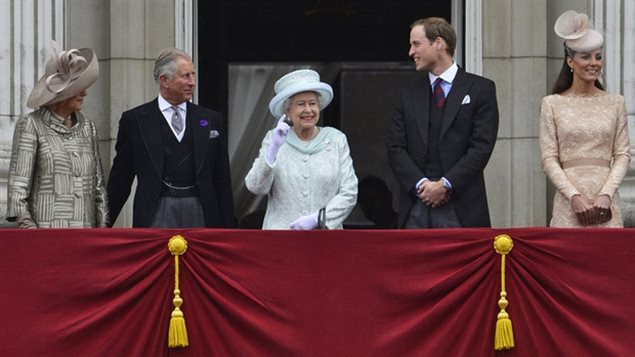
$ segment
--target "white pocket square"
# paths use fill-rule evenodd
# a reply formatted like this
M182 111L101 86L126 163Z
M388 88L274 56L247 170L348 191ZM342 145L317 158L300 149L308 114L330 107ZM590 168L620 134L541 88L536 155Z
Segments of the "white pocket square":
M211 130L209 136L210 139L213 139L219 136L220 135L218 131L216 130Z
M471 102L471 99L469 95L466 95L463 99L461 105L468 104Z

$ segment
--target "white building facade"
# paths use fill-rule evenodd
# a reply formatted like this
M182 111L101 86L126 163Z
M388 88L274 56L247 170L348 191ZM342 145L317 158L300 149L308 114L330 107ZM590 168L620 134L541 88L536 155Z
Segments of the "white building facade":
M582 0L578 1L548 0L537 1L517 0L452 0L452 22L456 24L460 44L464 42L463 65L467 71L481 74L496 81L500 116L498 141L486 173L492 223L496 227L547 226L553 192L540 166L538 139L540 101L549 91L562 64L562 45L553 32L554 20L563 12L570 9L587 13L605 36L604 82L609 92L623 94L626 98L631 149L635 145L635 0ZM25 105L26 99L43 70L47 58L50 39L55 39L66 48L92 47L99 58L100 78L90 89L82 112L97 124L101 141L102 160L107 173L112 161L119 119L122 112L154 98L157 94L157 87L152 77L154 58L163 47L179 47L193 54L196 63L198 37L197 28L197 0L0 0L0 79L0 217L6 213L7 178L14 125L18 117L30 111ZM626 226L635 226L635 172L631 171L620 189ZM246 125L238 118L232 118L231 104L228 119L230 155L239 148L237 141ZM130 199L116 226L130 227L132 221ZM234 176L236 188L244 178Z

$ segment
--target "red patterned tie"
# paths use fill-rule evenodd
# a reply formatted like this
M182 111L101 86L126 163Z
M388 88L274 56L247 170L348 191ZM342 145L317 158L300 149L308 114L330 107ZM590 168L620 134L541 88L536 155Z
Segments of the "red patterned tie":
M439 77L434 81L433 88L433 98L436 102L437 108L441 109L444 105L446 99L445 96L444 92L441 86L441 84L443 80Z

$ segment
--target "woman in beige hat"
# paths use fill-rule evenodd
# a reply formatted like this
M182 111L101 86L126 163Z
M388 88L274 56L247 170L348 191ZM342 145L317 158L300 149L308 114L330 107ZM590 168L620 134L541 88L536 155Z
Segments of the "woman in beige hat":
M555 25L555 33L564 39L565 60L559 76L554 86L553 94L542 99L540 130L540 145L543 170L557 189L554 199L551 227L623 227L618 188L624 178L630 162L629 143L624 96L607 94L599 80L603 65L602 51L603 36L593 29L587 15L568 10L558 18Z
M343 223L354 207L357 197L357 178L355 174L346 137L343 133L334 128L317 126L321 111L330 103L333 97L332 87L320 81L319 74L312 70L305 69L291 72L282 77L275 83L274 88L276 94L269 104L270 111L276 118L280 118L276 127L268 132L263 141L259 154L245 179L246 186L254 194L268 195L268 202L262 229L287 229L306 230L318 228L338 229L343 227Z
M86 48L62 51L53 40L51 57L47 63L44 75L36 84L27 101L27 106L36 110L18 119L16 124L9 172L7 221L16 221L20 228L60 228L105 227L107 222L107 206L104 179L99 152L99 142L95 125L80 113L87 90L98 78L98 62L93 50Z

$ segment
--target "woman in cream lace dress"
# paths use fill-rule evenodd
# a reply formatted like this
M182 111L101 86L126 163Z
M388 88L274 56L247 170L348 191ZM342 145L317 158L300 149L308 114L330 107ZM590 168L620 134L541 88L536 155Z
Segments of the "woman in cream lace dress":
M556 33L565 40L565 59L563 67L552 94L542 99L540 127L540 145L543 170L557 189L553 205L553 212L550 227L580 227L584 226L607 227L623 227L618 189L627 171L630 160L625 104L623 96L607 94L598 80L602 69L602 35L591 28L586 15L568 11L559 17L555 27Z

